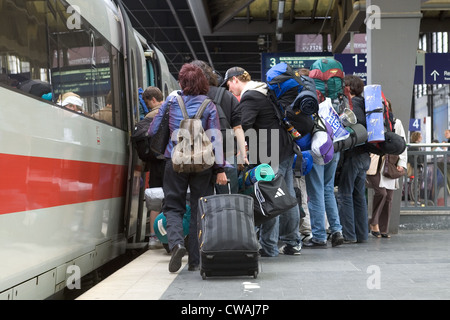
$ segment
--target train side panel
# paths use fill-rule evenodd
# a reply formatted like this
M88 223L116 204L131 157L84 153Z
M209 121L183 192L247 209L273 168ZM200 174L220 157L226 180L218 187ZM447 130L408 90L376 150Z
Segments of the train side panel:
M46 272L50 266L59 266L87 253L95 251L95 247L109 241L112 247L120 243L123 249L111 250L111 256L124 251L123 216L123 208L127 155L124 147L127 137L125 132L81 115L18 93L14 91L0 87L0 95L2 99L0 111L1 130L0 141L0 167L2 179L0 183L0 273L0 292L23 279ZM92 270L84 269L81 273L86 273ZM20 117L17 113L20 105Z
M143 163L139 160L130 142L130 132L139 118L137 89L148 85L149 67L160 66L150 71L159 81L157 85L168 84L165 91L173 91L178 84L168 72L167 64L161 53L145 59L144 50L149 47L135 36L129 20L113 1L101 0L91 2L72 0L33 1L25 0L19 3L9 0L0 0L0 117L0 281L0 299L44 299L68 286L76 286L76 280L123 253L130 242L143 241L145 216L143 212ZM71 91L77 93L84 102L83 113L71 111L60 106L64 94ZM34 92L31 83L52 87L50 98ZM102 111L109 111L109 117L103 118L98 115Z

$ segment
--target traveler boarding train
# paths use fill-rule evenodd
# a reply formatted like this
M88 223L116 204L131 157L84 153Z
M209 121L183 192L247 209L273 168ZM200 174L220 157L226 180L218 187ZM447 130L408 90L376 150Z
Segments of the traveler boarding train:
M44 299L60 291L77 279L125 252L127 243L140 242L145 235L145 216L143 212L142 165L131 145L129 137L134 125L140 119L138 89L152 85L161 88L165 96L179 87L170 72L163 54L134 30L120 1L107 0L97 1L61 0L43 1L25 1L0 0L0 123L0 291L0 299ZM56 102L67 92L75 92L83 102L83 113L69 110ZM112 120L105 122L91 116L107 106L108 99L108 107L112 107Z

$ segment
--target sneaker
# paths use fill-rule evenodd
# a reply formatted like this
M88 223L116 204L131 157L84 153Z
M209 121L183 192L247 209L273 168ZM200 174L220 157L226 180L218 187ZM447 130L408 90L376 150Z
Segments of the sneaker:
M186 248L178 243L172 250L171 258L169 262L169 272L176 272L181 268L182 264L182 259L186 253Z
M335 232L331 235L331 239L332 247L335 247L343 244L344 243L344 239L342 233L338 231L339 232Z
M319 241L312 238L313 239L311 239L307 241L303 244L305 248L322 249L326 249L327 247L327 242L325 241Z
M289 245L287 244L283 246L281 250L283 254L288 255L299 255L301 254L301 250L302 246L299 244L295 246Z
M200 269L199 265L195 264L189 264L188 269L188 271L196 271L200 270Z
M304 243L308 241L312 238L312 234L303 234L305 235L301 234L303 235L302 240L303 244Z
M261 248L260 248L258 252L259 252L259 256L262 257L275 257L268 254Z
M149 238L149 249L159 249L163 247L162 243L160 241L157 237L156 235L151 235Z

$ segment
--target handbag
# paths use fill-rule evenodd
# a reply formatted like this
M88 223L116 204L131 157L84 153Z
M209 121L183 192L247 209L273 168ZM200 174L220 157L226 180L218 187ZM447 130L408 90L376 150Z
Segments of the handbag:
M259 180L253 185L254 191L251 195L254 199L254 215L255 227L267 221L276 217L289 209L298 205L297 198L291 195L288 189L283 176L278 174L270 181Z
M397 164L399 157L398 155L386 154L385 156L385 160L383 172L383 175L388 178L392 179L396 179L404 175L404 171L401 172L397 170Z
M163 116L159 127L156 133L152 136L151 141L150 148L151 150L159 155L164 155L170 136L169 121L169 115L170 105L168 105Z
M380 156L376 154L370 153L370 157L371 161L370 166L366 173L366 175L371 175L369 176L375 175L377 174L379 165Z

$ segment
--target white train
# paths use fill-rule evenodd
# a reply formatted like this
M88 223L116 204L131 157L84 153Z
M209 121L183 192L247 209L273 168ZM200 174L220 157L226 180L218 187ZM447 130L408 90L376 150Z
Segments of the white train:
M143 210L143 192L144 188L142 166L130 142L130 132L140 117L138 89L153 85L158 86L166 96L178 87L161 52L151 45L133 29L120 1L106 0L87 1L83 0L0 0L0 299L46 299L68 286L76 286L78 279L125 252L127 244L142 242L145 236L146 210ZM75 92L84 103L82 112L70 110L58 104L58 99L68 92ZM99 110L108 107L109 117L101 118L95 116Z

